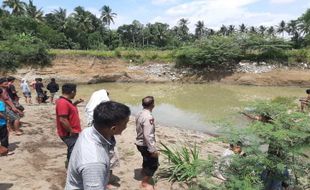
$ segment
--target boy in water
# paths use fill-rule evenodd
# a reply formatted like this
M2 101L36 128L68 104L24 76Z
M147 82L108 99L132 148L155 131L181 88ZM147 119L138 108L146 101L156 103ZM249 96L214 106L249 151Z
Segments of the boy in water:
M301 105L301 111L303 112L305 107L309 106L310 100L310 89L308 89L306 90L307 96L308 97L302 98L299 100Z

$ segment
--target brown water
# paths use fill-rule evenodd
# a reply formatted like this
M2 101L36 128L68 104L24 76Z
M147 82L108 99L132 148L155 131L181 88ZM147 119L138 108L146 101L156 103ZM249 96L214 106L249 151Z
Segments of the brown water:
M172 83L166 84L123 83L102 83L104 84L86 85L82 85L78 86L77 97L82 97L87 101L92 93L97 90L104 88L110 92L110 98L115 101L121 102L127 104L131 108L133 115L142 109L141 104L141 99L147 95L151 95L155 97L155 108L153 112L155 118L158 123L169 126L173 126L181 128L198 130L203 131L215 131L215 126L214 121L227 121L236 126L243 126L246 121L238 112L242 110L250 101L257 99L270 99L279 96L287 96L300 97L305 96L305 89L297 87L268 87L246 86L215 84L176 84Z

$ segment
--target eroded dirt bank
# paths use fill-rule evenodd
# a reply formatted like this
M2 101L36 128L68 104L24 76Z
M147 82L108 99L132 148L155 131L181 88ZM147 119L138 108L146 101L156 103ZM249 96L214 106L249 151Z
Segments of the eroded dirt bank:
M173 63L168 63L148 62L141 64L130 63L120 59L106 58L107 59L84 56L56 56L50 67L40 69L28 68L19 69L14 75L19 78L26 78L29 80L40 77L47 81L52 77L56 78L58 82L73 82L81 84L85 84L107 82L152 82L156 83L173 82L188 82L193 83L216 82L220 82L228 84L275 86L310 86L310 69L298 67L291 68L285 67L247 65L242 63L239 64L236 69L228 71L224 69L215 70L211 69L196 70L188 69L176 69Z

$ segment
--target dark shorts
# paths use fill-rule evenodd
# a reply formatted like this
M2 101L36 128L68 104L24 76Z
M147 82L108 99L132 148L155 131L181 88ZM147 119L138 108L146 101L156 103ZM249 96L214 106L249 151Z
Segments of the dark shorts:
M44 96L44 94L40 92L37 92L37 97L39 98L43 98Z
M146 146L137 146L137 148L141 154L143 158L143 162L142 166L143 168L143 172L144 172L146 176L153 176L156 171L158 168L159 164L158 157L152 157L150 151L149 153Z
M67 146L67 161L69 162L71 155L72 152L75 144L78 138L78 134L76 134L72 136L60 137L62 140Z
M27 98L31 98L31 92L24 92L23 95Z
M7 126L0 126L0 140L1 146L2 146L6 148L8 148L9 144L8 139L9 138L8 133Z

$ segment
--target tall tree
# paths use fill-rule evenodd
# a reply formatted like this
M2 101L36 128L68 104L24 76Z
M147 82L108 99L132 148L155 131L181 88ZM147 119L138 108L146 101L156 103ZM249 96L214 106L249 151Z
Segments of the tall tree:
M307 9L307 10L302 16L298 18L298 23L299 21L298 27L301 31L303 35L306 35L310 33L310 9Z
M114 24L114 19L117 15L117 14L112 12L112 9L108 6L104 5L100 10L101 11L101 15L100 19L101 19L103 23L109 26L110 26L111 22Z
M259 27L259 33L262 35L264 35L266 30L268 29L264 26L262 25L260 26Z
M267 34L273 36L275 35L275 30L273 26L270 26L267 30Z
M249 30L249 32L253 34L257 34L257 29L253 26L251 26Z
M223 35L228 35L228 30L226 26L224 25L223 24L218 32L219 33Z
M282 37L284 37L284 33L286 30L286 24L284 20L282 20L279 24L279 25L277 29L277 33L282 34Z
M181 18L178 22L178 33L181 40L182 41L186 41L189 37L189 30L188 26L189 22L187 19L183 18Z
M15 15L23 15L25 11L25 9L26 3L23 2L19 0L3 0L3 7L8 7L12 9L12 14Z
M32 0L29 0L29 2L30 3L26 4L25 9L26 15L31 18L35 19L35 20L40 22L43 21L43 13L42 9L39 9L39 11L35 5L34 5Z
M235 26L233 25L229 25L227 31L228 36L229 35L234 33L235 31Z
M244 23L242 23L239 27L239 32L242 33L246 33L247 29Z
M206 30L204 24L204 22L202 21L198 21L196 25L194 26L196 26L195 31L195 35L199 40L204 34L205 36L205 32Z

